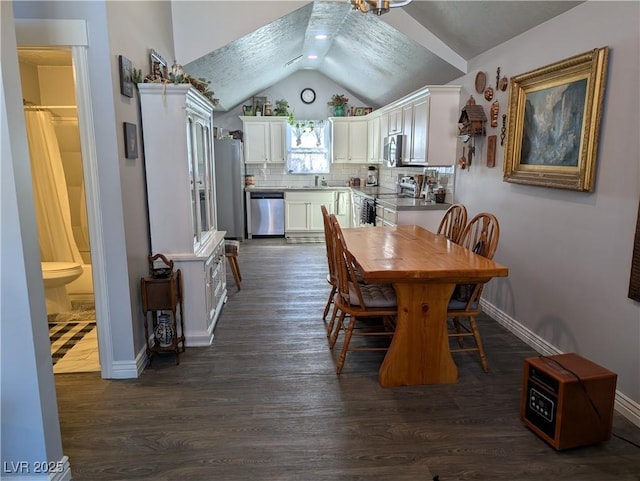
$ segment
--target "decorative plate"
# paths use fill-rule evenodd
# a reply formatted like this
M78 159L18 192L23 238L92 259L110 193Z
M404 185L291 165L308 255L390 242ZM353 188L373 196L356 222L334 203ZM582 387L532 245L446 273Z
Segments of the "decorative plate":
M475 88L478 93L483 93L485 89L486 85L486 74L483 72L478 72L475 79Z
M501 91L505 91L507 88L508 84L508 80L506 77L502 77L500 80L499 84L499 88Z

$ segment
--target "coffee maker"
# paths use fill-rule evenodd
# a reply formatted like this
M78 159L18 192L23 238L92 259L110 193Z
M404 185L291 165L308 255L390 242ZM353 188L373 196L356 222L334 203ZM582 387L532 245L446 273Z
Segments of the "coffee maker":
M366 186L377 186L378 184L378 179L377 168L374 166L368 166L367 178L366 182Z

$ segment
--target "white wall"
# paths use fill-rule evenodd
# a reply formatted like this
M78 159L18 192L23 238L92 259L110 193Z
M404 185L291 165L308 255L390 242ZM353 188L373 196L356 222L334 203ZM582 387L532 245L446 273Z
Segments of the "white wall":
M360 99L324 75L314 70L299 70L256 96L266 96L274 110L276 100L285 99L289 104L289 111L294 113L294 119L305 120L327 119L331 114L330 109L327 103L334 94L344 94L349 100L349 106L368 106ZM233 109L227 112L214 112L214 125L225 133L242 128L242 123L238 116L242 115L242 104ZM313 89L316 94L316 101L311 104L305 104L301 101L300 94L303 89L308 87ZM249 98L243 104L251 104L253 98Z
M38 2L22 1L13 3L15 19L83 19L87 23L89 80L91 91L91 104L95 134L95 147L97 155L97 174L98 184L95 188L103 228L104 248L104 258L108 267L104 273L108 298L104 301L96 300L96 308L100 311L99 302L108 302L110 335L113 340L112 351L113 367L131 363L135 358L132 331L132 317L129 284L129 273L127 269L127 246L125 240L125 231L123 197L120 182L120 163L118 159L118 137L122 135L122 126L118 130L114 110L114 86L118 81L117 71L113 70L108 43L109 35L106 17L105 2Z
M171 67L174 58L170 3L166 1L118 1L106 3L107 20L109 27L109 40L110 60L114 78L111 87L113 94L116 119L119 177L122 193L124 229L126 241L128 280L130 295L129 307L133 321L134 348L136 354L145 346L143 316L141 308L140 278L148 274L150 247L148 230L147 193L144 155L142 140L143 127L141 122L138 93L136 88L132 98L121 95L118 70L119 54L131 60L133 68L141 69L143 77L150 73L149 49L153 49L165 59ZM123 121L137 125L138 137L138 159L126 159L124 150Z
M509 267L509 278L491 280L483 296L508 319L514 320L561 352L575 352L617 373L617 390L629 399L636 416L640 416L640 304L627 298L634 236L640 192L639 141L640 124L638 99L640 44L639 32L640 4L636 2L586 2L564 14L470 61L469 74L454 82L463 85L462 101L472 94L489 112L489 104L473 89L477 71L486 71L489 84L495 83L496 68L500 65L503 75L511 77L602 46L611 48L597 160L597 176L594 194L506 183L502 181L503 151L499 141L500 129L488 129L487 135L498 134L496 168L486 168L486 139L478 145L478 155L469 170L457 172L456 193L458 200L467 206L471 215L483 211L493 212L500 220L501 236L495 260ZM507 112L507 92L499 93L500 115Z
M25 124L23 116L15 34L11 2L0 2L1 41L0 112L1 163L0 168L0 342L0 389L1 395L0 416L0 450L3 473L8 474L5 467L22 460L32 468L36 462L62 460L62 448L49 344L43 285L41 280L40 261ZM20 122L9 122L13 118L21 118Z

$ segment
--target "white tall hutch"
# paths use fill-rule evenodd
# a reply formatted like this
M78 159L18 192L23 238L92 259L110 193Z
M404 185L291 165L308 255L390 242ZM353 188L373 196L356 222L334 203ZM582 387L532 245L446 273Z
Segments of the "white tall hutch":
M213 339L213 330L227 296L224 254L224 231L217 231L213 147L213 105L195 89L188 84L168 85L146 83L138 85L140 93L148 200L151 248L153 254L161 253L174 262L174 268L182 271L184 290L184 322L187 347L210 345Z

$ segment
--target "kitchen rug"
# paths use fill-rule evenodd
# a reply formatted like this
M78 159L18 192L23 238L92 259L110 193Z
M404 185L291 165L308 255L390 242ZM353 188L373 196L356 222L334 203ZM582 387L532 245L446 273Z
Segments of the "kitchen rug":
M324 235L320 236L308 236L302 237L304 236L287 237L286 240L287 244L297 244L318 243L322 243L326 241Z

